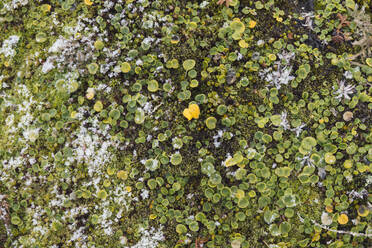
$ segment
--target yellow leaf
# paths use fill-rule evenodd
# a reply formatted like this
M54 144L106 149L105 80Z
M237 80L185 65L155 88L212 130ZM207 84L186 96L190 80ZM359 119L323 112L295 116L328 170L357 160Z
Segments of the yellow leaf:
M128 173L125 171L123 170L121 170L117 172L117 176L119 179L126 180L128 177Z
M170 40L171 44L178 44L180 40L172 39L171 38L171 42Z
M185 117L190 121L193 117L193 116L191 112L188 108L184 109L183 114L184 118Z
M239 42L239 46L242 48L248 48L248 43L244 40L240 40Z
M43 12L49 12L51 9L51 5L47 4L43 4L42 6L41 4L41 8Z
M248 27L250 28L254 28L256 25L257 24L256 21L250 20L252 21L249 21Z
M109 167L107 169L107 174L110 176L114 174L115 170L113 168Z
M234 33L236 33L240 34L244 32L245 28L245 26L243 22L241 22L239 18L234 18L232 22L231 21L230 26L234 31Z
M225 166L228 167L235 165L236 163L232 157L230 158L228 158L225 163Z
M200 109L198 105L196 104L192 104L188 106L190 107L188 108L193 118L198 119L200 114Z
M127 192L131 192L132 191L132 187L130 186L126 186L126 188Z
M341 214L338 218L338 223L342 225L347 224L348 222L348 216L345 214Z
M101 101L97 101L94 106L95 107L93 107L96 112L98 112L102 111L103 107L103 105Z
M156 216L158 215L153 214L150 214L149 218L152 220L158 217Z
M320 239L320 233L316 232L318 233L315 233L312 239L312 242L317 241Z
M88 0L84 0L84 3L89 6L90 6L94 3L92 1Z

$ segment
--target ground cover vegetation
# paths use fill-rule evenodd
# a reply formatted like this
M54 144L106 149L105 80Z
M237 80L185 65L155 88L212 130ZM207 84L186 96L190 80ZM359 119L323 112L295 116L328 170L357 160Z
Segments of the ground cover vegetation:
M115 247L137 248L200 247L370 247L372 235L371 209L372 161L371 111L372 107L372 32L370 0L212 0L198 1L188 0L1 0L0 9L0 247L50 248L65 247Z

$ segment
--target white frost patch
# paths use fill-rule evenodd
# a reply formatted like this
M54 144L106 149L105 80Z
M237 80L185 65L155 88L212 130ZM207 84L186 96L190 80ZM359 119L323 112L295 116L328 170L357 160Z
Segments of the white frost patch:
M142 199L147 199L149 195L149 191L145 189L142 189L141 194Z
M7 3L4 4L4 9L8 10L8 11L16 9L21 6L24 6L28 4L28 0L12 0L11 2Z
M346 85L345 87L345 82L346 81L342 80L339 82L339 86L338 89L334 92L336 95L335 99L341 100L343 98L347 99L351 99L349 95L353 94L355 86L351 85ZM333 88L334 89L335 89L334 85Z
M39 136L39 129L28 129L23 132L24 139L25 138L27 140L32 141L30 142L35 142L36 140Z
M125 247L128 248L152 248L157 247L157 246L159 242L160 241L164 240L164 236L162 232L162 226L160 226L160 230L157 230L157 232L153 226L150 231L146 230L142 228L140 231L142 234L141 240L135 245L130 247Z
M85 163L88 168L88 174L92 177L94 173L99 173L104 169L104 165L109 163L112 159L113 155L109 150L109 148L118 148L118 142L111 140L111 136L108 131L109 131L110 125L105 125L101 126L97 117L93 117L82 121L79 129L77 133L73 134L74 140L70 144L66 144L66 146L70 146L74 152L73 156L68 158L68 162L72 164L75 160L79 163ZM82 116L84 115L84 112L90 111L80 108L78 114Z
M16 53L17 52L13 49L14 47L18 42L20 37L16 35L11 35L6 41L5 39L2 46L0 49L0 54L4 54L5 57L14 57Z
M261 71L259 75L262 79L269 83L269 85L276 87L279 91L282 85L286 85L294 79L295 79L295 77L290 75L292 71L292 66L288 65L295 55L293 52L287 52L283 51L280 55L279 53L278 56L280 60L275 62L274 64L277 65L277 69L275 72L271 67Z
M36 103L32 96L32 94L27 87L23 84L16 84L14 87L14 91L16 92L16 96L11 96L4 93L0 93L0 98L2 98L3 102L0 107L8 108L9 107L13 109L12 112L17 113L17 115L11 114L8 115L5 121L7 128L5 132L7 134L15 134L19 131L24 132L23 134L26 140L33 140L32 136L33 138L38 136L34 136L39 132L33 129L32 125L34 118L32 114L34 112L33 107ZM43 104L42 102L38 102L37 109L40 110ZM11 136L8 140L12 141ZM19 139L13 139L14 141Z
M201 9L205 8L209 3L208 1L204 1L199 5Z
M46 63L45 61L42 67L42 71L45 75L47 73L51 70L55 68L54 64L53 64L56 57L54 56L50 56L52 57L48 57Z
M54 42L54 44L49 48L48 52L51 53L57 53L59 52L68 46L69 42L64 38L63 37L58 39Z
M217 141L221 138L222 138L224 132L223 130L219 130L217 134L218 135L213 136L214 143L213 141L213 143L216 148L218 148L221 144L221 142Z

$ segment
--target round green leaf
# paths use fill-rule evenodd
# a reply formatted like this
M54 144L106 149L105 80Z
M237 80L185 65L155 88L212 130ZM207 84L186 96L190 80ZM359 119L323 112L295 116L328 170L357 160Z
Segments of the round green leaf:
M249 199L248 197L245 197L241 198L238 202L238 207L241 208L247 208L249 204Z
M195 64L196 64L195 60L191 59L188 59L184 61L183 64L183 68L187 71L188 71L194 68Z
M117 120L120 118L120 111L116 109L114 109L110 111L109 114L109 115L112 119Z
M127 62L123 62L121 65L121 71L124 73L128 73L131 69L131 67L129 63Z
M189 229L194 232L197 232L199 229L199 225L197 221L192 221L189 225Z
M158 83L157 81L153 79L154 80L150 80L148 83L148 89L150 92L154 92L158 91Z
M172 155L170 161L172 165L177 165L181 164L182 160L182 155L180 153L176 153Z
M215 129L216 127L217 121L215 117L208 117L205 122L208 129Z
M97 193L97 197L102 200L105 200L107 196L107 192L103 189L101 190Z
M88 64L87 67L90 74L96 74L98 70L99 67L97 63L90 63L92 64Z
M22 221L17 215L13 215L11 218L11 223L14 225L19 225L23 222Z
M176 231L178 234L182 234L187 232L187 227L182 224L178 224L176 227Z
M135 112L135 116L134 120L136 124L142 124L144 122L145 116L144 110L141 108L137 108Z

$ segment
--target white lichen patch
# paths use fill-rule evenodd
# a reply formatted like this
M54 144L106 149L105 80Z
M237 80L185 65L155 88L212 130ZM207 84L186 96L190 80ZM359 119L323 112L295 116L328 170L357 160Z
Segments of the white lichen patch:
M153 227L150 228L150 230L147 230L143 228L139 231L142 233L140 241L135 245L128 247L124 247L127 248L152 248L157 247L160 241L164 240L165 238L162 231L162 226L159 226L161 227L157 230Z
M2 54L6 57L10 57L11 58L15 56L16 54L16 50L14 49L20 38L20 37L16 35L13 35L8 38L9 39L4 40L4 41L1 48L0 49L0 54Z
M101 125L96 116L82 121L77 131L71 135L75 139L70 143L66 143L65 146L73 148L73 156L68 158L68 164L77 163L84 163L87 167L88 175L92 177L95 174L99 174L104 168L104 166L111 162L113 155L110 151L110 149L118 149L118 142L111 139L111 136L108 132L111 126L107 125ZM90 110L81 108L78 114L81 118L85 112Z
M290 62L293 58L294 60L295 54L292 52L288 52L284 51L280 54L278 54L279 60L274 63L276 65L277 69L275 70L274 68L270 67L261 71L260 70L259 76L265 81L269 83L269 86L273 86L277 88L278 89L280 89L282 85L288 85L291 81L295 79L295 77L291 75L292 71L292 65L291 67Z

